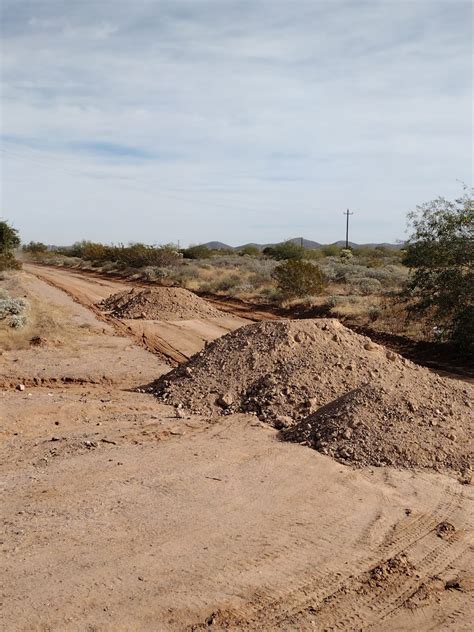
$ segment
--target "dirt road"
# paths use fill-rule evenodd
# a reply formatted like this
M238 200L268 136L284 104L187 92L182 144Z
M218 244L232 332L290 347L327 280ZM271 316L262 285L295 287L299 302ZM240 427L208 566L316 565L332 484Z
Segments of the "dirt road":
M251 321L234 315L229 315L224 312L218 318L194 319L175 321L137 320L133 319L119 320L110 316L106 317L97 306L99 302L113 294L133 287L120 282L87 276L71 271L31 265L25 265L25 269L47 283L64 291L76 301L92 310L98 318L112 325L121 334L133 337L135 341L151 351L163 354L173 363L182 362L203 348L206 343Z
M10 348L0 356L2 376L0 469L2 492L1 628L7 630L101 631L256 630L369 630L466 631L471 629L474 583L472 549L472 487L436 473L376 468L355 471L305 447L279 442L277 432L247 414L210 419L185 414L133 389L169 370L169 357L148 351L137 336L104 319L93 304L121 288L114 282L94 282L59 271L46 272L29 268L8 283L30 299L42 341L39 347ZM192 350L182 342L187 336L203 345L204 334L181 325L179 332L160 329L159 337L184 355ZM55 316L49 322L36 316L44 312Z

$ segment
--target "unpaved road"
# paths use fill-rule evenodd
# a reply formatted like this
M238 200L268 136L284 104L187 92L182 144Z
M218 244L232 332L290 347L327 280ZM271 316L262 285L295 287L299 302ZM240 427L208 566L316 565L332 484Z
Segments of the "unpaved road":
M471 631L474 582L472 548L472 487L440 474L382 468L353 470L302 446L279 442L277 433L250 416L234 415L212 419L191 416L177 418L175 409L157 402L152 396L132 390L170 369L165 356L147 351L137 340L77 302L90 305L118 288L116 283L88 287L89 280L70 281L55 275L54 287L24 272L14 281L37 309L54 313L54 323L42 323L42 346L5 351L0 358L2 374L0 471L2 506L1 630L75 631L278 630ZM23 392L14 389L14 380L29 385ZM56 288L65 283L68 295Z
M219 318L194 319L178 321L157 321L128 319L122 320L104 316L97 307L97 303L113 294L132 287L121 282L86 276L76 272L27 264L25 269L49 284L64 291L77 302L92 309L98 317L112 324L118 332L132 337L146 348L154 352L161 353L173 362L182 362L203 348L204 344L251 321L224 313Z

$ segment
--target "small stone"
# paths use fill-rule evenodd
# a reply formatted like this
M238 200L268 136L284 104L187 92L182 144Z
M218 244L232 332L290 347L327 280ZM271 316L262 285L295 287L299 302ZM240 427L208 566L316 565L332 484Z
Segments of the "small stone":
M177 418L182 419L186 417L186 416L182 409L178 408L177 408L175 412L176 419Z
M218 399L217 400L217 404L224 408L229 408L234 402L234 398L232 394L230 393L225 393L221 395L220 395Z
M24 384L18 384L16 387L17 390L20 391L24 391L25 389L26 388Z
M275 417L274 426L277 429L281 429L291 427L293 424L293 420L290 416L286 416L283 415Z
M353 434L353 430L350 428L346 428L343 434L343 436L345 439L349 439L351 438Z

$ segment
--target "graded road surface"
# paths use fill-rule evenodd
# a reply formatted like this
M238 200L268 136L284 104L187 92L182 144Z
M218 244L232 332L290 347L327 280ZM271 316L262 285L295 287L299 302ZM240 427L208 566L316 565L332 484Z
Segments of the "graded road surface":
M124 288L123 284L30 266L8 281L9 291L28 296L42 339L38 346L8 347L0 357L2 379L0 473L2 503L0 629L11 631L85 631L276 630L467 631L472 629L474 577L473 573L472 486L433 472L372 468L354 470L303 446L280 442L276 431L249 415L230 415L211 419L188 415L136 389L171 369L166 345L151 347L125 325L107 320L93 305L103 298ZM235 321L184 326L178 329L161 328L155 335L185 357L196 345L238 326Z

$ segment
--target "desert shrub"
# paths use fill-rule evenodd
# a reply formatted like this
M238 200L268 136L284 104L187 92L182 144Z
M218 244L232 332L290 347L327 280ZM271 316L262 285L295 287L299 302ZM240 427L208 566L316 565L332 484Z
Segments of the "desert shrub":
M139 243L129 244L128 246L120 245L116 246L112 245L106 245L98 243L85 241L76 243L72 247L55 249L57 254L73 257L92 262L95 266L99 266L107 262L113 262L119 264L122 269L131 268L137 269L147 266L153 266L164 267L176 265L181 261L181 255L174 246L170 244L159 246L151 246Z
M300 260L304 258L305 250L302 246L292 241L287 241L282 243L267 247L263 251L264 254L278 261L289 260Z
M12 253L0 253L0 271L13 270L17 270L21 269L22 265L14 256Z
M264 299L273 302L279 302L282 298L282 293L278 288L274 287L264 287L259 291L259 295Z
M381 282L374 278L362 278L358 283L358 287L362 295L367 296L375 294L380 293L382 289L382 285Z
M0 320L6 320L11 327L18 328L24 326L26 323L26 312L28 308L28 302L23 298L11 298L7 292L3 292L2 296L0 299Z
M157 282L169 277L170 273L169 269L161 267L154 267L148 266L143 269L142 274L143 278L147 281L152 282Z
M41 254L47 252L48 248L46 244L39 242L30 241L29 243L22 246L22 250L29 253L34 254Z
M0 221L0 271L12 269L21 269L21 264L14 258L14 250L20 246L20 239L17 230L9 225L7 221Z
M348 248L344 248L340 250L339 256L342 261L348 261L352 259L354 255L353 254L352 250Z
M233 274L223 278L215 284L215 289L218 291L229 291L230 289L234 289L238 286L241 281L241 277L237 274Z
M330 310L334 308L338 305L342 303L344 299L344 297L333 295L327 297L324 303L324 306L329 310Z
M16 314L11 316L9 323L10 327L17 329L26 326L27 322L27 317L23 314Z
M263 258L259 259L248 259L244 260L245 269L252 273L256 275L267 280L271 280L273 271L278 264L277 261L270 259Z
M213 251L208 247L204 245L195 245L181 251L185 259L195 259L193 260L202 259L208 259L212 257Z
M311 262L291 259L277 266L273 272L273 276L277 283L277 287L285 297L292 298L297 298L309 296L315 296L321 293L324 287L324 276L319 268Z
M246 255L250 257L260 257L262 254L261 250L257 247L252 245L247 245L238 250L238 255L242 256Z
M381 310L379 306L374 305L370 305L368 309L368 316L371 322L375 322L379 318L381 314Z
M337 244L328 244L330 245L326 245L321 248L322 254L326 257L336 257L340 255L341 249Z

